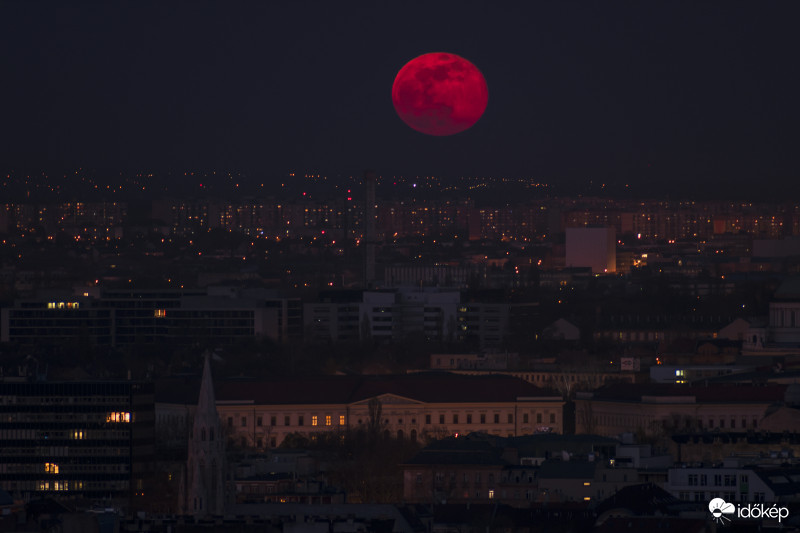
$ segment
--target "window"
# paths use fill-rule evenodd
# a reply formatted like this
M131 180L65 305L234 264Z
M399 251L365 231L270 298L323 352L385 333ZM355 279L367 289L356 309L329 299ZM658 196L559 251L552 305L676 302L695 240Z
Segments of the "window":
M715 474L713 480L714 487L715 486L722 486L722 475L720 474Z
M243 416L242 418L241 416L241 427L246 427L247 425L247 417Z
M700 477L700 486L707 486L708 483L707 474L701 474Z
M551 413L549 417L549 420L551 424L556 422L555 414L553 413Z
M312 415L311 420L311 425L313 426L317 426L318 424L318 418L316 415Z
M691 486L697 486L698 484L698 475L696 474L690 474L688 477L688 485Z
M332 419L331 415L326 415L325 420L325 425L327 426L331 426L332 424Z
M257 419L256 424L258 427L262 427L263 423L263 418L262 416L258 416Z
M228 427L231 428L233 427L233 417L228 417L227 422Z
M542 413L537 413L536 416L536 422L538 423L542 423Z
M507 416L507 422L510 424L514 423L513 414L509 413Z
M304 424L304 416L302 415L298 415L298 426L303 426Z
M345 425L345 415L339 415L339 425Z
M439 417L439 424L444 424L445 422L445 416L444 414L440 414Z
M426 425L430 425L431 423L431 416L430 414L426 414L425 417L425 423Z
M489 490L488 495L489 499L493 499L494 497L494 490Z
M472 424L472 414L467 414L466 416L466 420L467 424Z
M457 414L453 414L452 417L453 424L458 424L459 422L459 415Z
M524 414L523 415L523 423L525 424L529 423L529 415L530 414L526 413Z
M289 426L290 424L290 417L289 415L285 415L284 418L284 426Z
M276 415L275 417L274 415L270 417L270 425L272 426L276 426L277 424Z
M484 414L480 414L480 422L481 424L485 424L486 422L486 415Z
M131 422L131 416L130 412L112 412L107 414L106 418L106 422L123 422L127 423Z
M499 414L494 414L494 422L495 424L499 424L500 416Z

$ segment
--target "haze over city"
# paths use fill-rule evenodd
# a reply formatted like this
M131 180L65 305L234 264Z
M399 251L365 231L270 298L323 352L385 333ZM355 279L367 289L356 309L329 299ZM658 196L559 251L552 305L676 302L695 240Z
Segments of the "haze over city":
M80 168L96 170L98 179L121 171L179 175L186 171L241 172L274 185L290 173L353 176L371 167L384 176L497 177L530 179L559 185L574 194L590 182L634 186L643 195L678 195L794 191L797 175L798 70L793 68L796 37L792 24L797 8L792 2L704 4L694 2L571 4L538 2L497 6L479 2L416 2L384 7L366 2L263 4L241 2L99 3L3 2L0 20L4 85L0 160L5 171L64 173ZM459 54L478 66L488 82L490 103L475 127L453 137L432 138L411 130L394 114L390 92L394 77L407 60L435 50Z

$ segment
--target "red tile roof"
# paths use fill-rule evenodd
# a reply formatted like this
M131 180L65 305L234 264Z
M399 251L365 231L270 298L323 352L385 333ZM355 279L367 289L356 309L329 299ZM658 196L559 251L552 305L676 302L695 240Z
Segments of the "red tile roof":
M420 374L373 376L330 376L249 381L221 381L217 387L217 402L228 402L239 401L265 405L286 404L351 403L386 394L391 394L427 403L454 402L480 402L484 403L516 401L519 397L551 397L560 399L559 395L547 391L518 378L500 375L476 376L441 373L420 373Z

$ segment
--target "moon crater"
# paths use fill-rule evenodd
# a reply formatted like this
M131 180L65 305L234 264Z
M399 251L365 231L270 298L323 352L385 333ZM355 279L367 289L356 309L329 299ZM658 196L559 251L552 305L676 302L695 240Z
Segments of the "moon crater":
M473 126L483 114L488 103L488 88L482 73L470 62L455 54L438 52L425 54L409 61L397 74L392 89L392 98L395 109L401 119L410 127L425 134L437 136L446 136L461 132Z

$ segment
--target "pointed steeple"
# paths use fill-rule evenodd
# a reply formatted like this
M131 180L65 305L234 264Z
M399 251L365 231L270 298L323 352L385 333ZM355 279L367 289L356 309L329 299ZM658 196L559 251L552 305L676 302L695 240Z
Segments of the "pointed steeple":
M188 444L185 491L183 502L183 512L200 516L222 514L224 509L225 479L225 454L224 450L225 438L221 430L221 426L216 406L210 361L211 355L207 352L204 356L204 366L197 406L194 416L192 431Z
M210 365L211 355L207 350L204 355L204 364L200 390L195 418L196 421L199 416L206 416L210 413L217 414L214 390Z

